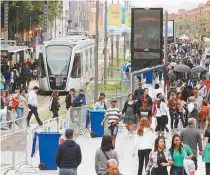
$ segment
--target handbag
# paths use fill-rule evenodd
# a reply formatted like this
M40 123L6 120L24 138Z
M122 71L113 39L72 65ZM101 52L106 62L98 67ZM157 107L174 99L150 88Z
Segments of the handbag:
M195 171L195 164L193 160L184 158L184 163L183 161L184 167L184 169L187 175L194 175ZM187 156L186 151L185 153L185 149L184 152L185 158Z
M206 163L210 163L210 143L208 143L205 148L203 153L202 160L202 161Z

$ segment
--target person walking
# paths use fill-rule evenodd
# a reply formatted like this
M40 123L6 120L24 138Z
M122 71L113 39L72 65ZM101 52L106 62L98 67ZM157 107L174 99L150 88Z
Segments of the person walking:
M141 96L140 97L138 100L138 108L142 107L144 99L145 100L146 99L148 103L148 105L151 109L153 104L152 99L149 95L149 89L148 88L144 88L144 94Z
M154 150L150 152L149 159L149 161L147 165L146 172L148 175L152 167L151 174L152 175L168 175L167 166L169 166L173 165L173 163L170 152L166 150L166 146L165 141L162 137L157 137L155 141Z
M22 88L18 94L17 94L15 98L18 100L18 107L16 108L17 118L17 119L21 119L23 118L24 112L24 107L27 106L27 103L25 95L25 90L23 89ZM17 122L17 123L18 126L22 127L23 123L23 121L19 120Z
M65 134L65 136L66 140L58 146L57 152L56 155L56 163L59 168L59 175L77 175L77 169L78 167L81 163L82 159L82 155L80 146L74 141L73 140L74 130L72 129L66 129Z
M4 76L3 77L2 73L0 73L0 89L1 91L5 89L5 81L6 83Z
M140 97L144 94L144 90L142 88L142 82L138 82L138 87L140 88L136 89L135 90L134 92L135 100L139 100Z
M177 101L176 94L174 93L172 93L171 97L168 102L169 111L171 120L171 128L173 132L175 130L173 129L178 129L178 123L179 121L177 111Z
M208 105L208 102L205 100L203 100L201 109L200 110L199 115L200 127L200 131L203 133L206 126L206 118L209 116L210 112Z
M183 172L185 172L184 167L184 159L192 159L193 155L193 153L191 149L188 145L182 145L180 136L177 134L176 134L172 137L172 141L171 148L169 149L173 160L173 164L170 170L170 175L183 175Z
M58 90L54 90L52 93L50 103L50 110L51 110L53 114L53 118L59 117L59 114L58 113L61 106L60 107L59 99Z
M133 125L136 124L136 110L137 106L135 100L135 98L133 94L129 94L128 99L125 103L124 106L122 113L123 114L125 114L124 121L126 128L128 131L128 136L132 136L133 130Z
M32 91L30 91L28 98L28 104L29 112L27 118L27 124L30 128L30 125L29 125L32 114L34 114L37 121L39 125L43 125L43 124L39 117L38 112L38 104L37 93L39 89L39 87L35 86L34 87Z
M99 96L99 98L97 102L95 103L94 108L96 110L106 110L107 108L105 104L105 97L103 96Z
M210 117L207 117L206 122L206 126L204 135L203 144L203 151L204 149L203 154L202 161L205 162L206 174L206 175L210 175L210 155L209 157L210 153Z
M193 118L196 122L196 126L194 127L198 128L199 113L198 110L197 105L195 103L195 97L192 96L188 98L187 110L188 112L188 119L191 118Z
M139 125L137 131L137 133L135 139L135 143L133 155L134 158L136 154L136 150L138 150L138 158L139 162L138 175L142 175L143 168L144 164L146 169L149 159L149 155L152 150L152 148L154 141L153 129L151 128L151 124L148 118L144 117L140 119ZM145 161L145 165L144 163ZM143 143L145 144L142 144Z
M123 119L122 115L122 111L121 113L120 109L116 108L116 106L117 100L113 98L112 100L111 98L111 108L107 109L106 114L105 112L105 117L102 122L101 125L104 126L104 122L105 123L107 119L108 121L108 126L111 138L112 138L112 142L114 149L115 147L116 139L119 127L119 122Z
M137 123L139 123L140 118L145 117L147 117L149 120L151 124L152 122L152 109L149 105L147 99L144 99L143 103L142 101L142 105L139 110L139 108L137 108L137 112L138 118Z
M75 107L81 107L85 105L86 105L86 99L84 89L80 89L79 93L76 97L75 95L74 102Z
M177 92L176 97L177 95L177 112L178 116L181 120L183 127L184 128L185 128L184 113L183 105L182 101L181 92Z
M157 119L157 128L156 130L158 135L162 137L164 137L164 131L166 127L166 125L168 122L168 109L167 104L166 104L164 95L160 94L162 95L159 95L159 100L157 104L156 121Z
M118 164L116 160L115 159L111 159L107 161L107 174L105 175L123 175L119 172L118 165Z
M5 84L5 88L8 92L10 90L11 82L11 75L12 77L11 72L9 66L7 66L6 71L4 74Z
M71 116L70 113L72 111L70 111L73 106L74 108L74 103L73 103L75 95L75 91L76 92L74 88L70 89L70 90L68 94L67 94L65 99L67 114L67 119L69 116L73 118L72 114Z
M112 140L110 136L108 135L104 135L102 139L101 146L96 152L95 155L95 170L97 175L106 175L107 173L107 169L106 171L107 165L107 161L111 159L115 159L118 163L119 165L118 155L112 144Z
M188 145L191 149L193 153L193 155L192 160L194 161L196 170L197 170L197 156L198 158L197 151L197 147L199 147L199 153L201 156L203 152L202 149L202 140L201 135L199 131L200 130L195 129L195 120L191 118L189 119L188 120L188 125L185 129L184 128L180 134L181 139L183 143L183 144Z

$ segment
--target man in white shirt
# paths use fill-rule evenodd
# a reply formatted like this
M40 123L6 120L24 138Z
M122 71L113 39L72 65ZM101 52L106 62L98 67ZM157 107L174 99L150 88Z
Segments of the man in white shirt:
M38 104L37 93L39 89L39 87L35 86L34 86L33 90L29 93L28 102L28 106L30 111L29 112L27 118L27 125L29 126L31 125L29 125L32 114L34 114L37 121L39 125L43 125L43 124L38 115L38 110L37 112Z

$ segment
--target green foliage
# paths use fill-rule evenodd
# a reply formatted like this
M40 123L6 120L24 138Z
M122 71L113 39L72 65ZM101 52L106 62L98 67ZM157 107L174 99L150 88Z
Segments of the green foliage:
M37 27L41 27L43 26L44 16L44 12L43 14L44 8L44 1L34 1L28 0L24 1L9 1L9 35L11 39L17 31L16 32L17 19L18 21L18 31L23 33L24 29L28 30L30 27L30 14L31 16L31 27L33 28ZM58 16L59 17L61 13L60 8L60 2L61 1L58 0L54 1L48 1L48 24L51 25L56 16ZM4 24L4 14L5 13L1 13L2 24ZM3 12L4 10L4 6L2 3L1 7L1 11Z
M209 30L210 28L210 19L206 17L201 17L196 20L192 19L177 20L175 23L176 25L176 36L178 37L184 34L188 35L191 39L196 39L194 40L202 41L204 37L206 37L210 36Z

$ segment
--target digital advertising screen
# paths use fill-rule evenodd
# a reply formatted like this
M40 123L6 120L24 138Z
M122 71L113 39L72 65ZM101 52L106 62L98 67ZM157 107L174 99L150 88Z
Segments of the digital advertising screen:
M156 66L154 65L159 65L162 63L163 55L162 51L163 47L163 9L161 8L151 8L147 9L141 8L132 8L131 19L131 70L134 71L149 67Z

